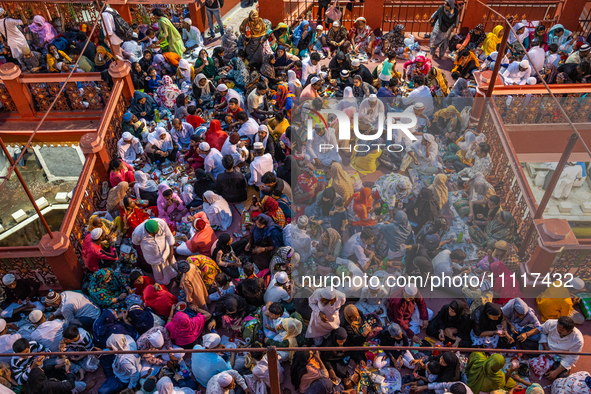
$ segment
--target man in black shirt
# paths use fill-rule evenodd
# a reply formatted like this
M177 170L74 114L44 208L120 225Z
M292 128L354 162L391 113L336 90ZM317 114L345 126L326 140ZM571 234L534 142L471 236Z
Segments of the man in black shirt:
M2 279L5 291L6 299L3 303L4 310L1 316L7 319L13 317L17 320L20 319L20 313L27 313L42 305L35 305L31 302L37 300L38 296L38 292L41 284L39 282L32 279L18 279L12 274L5 274Z
M234 161L232 155L225 155L222 160L222 163L225 169L224 173L219 174L216 180L216 187L219 194L229 203L237 203L244 202L247 198L247 185L243 174L238 171L234 171Z
M263 175L261 180L263 184L261 188L262 192L266 195L271 195L276 189L280 194L286 194L292 201L292 191L290 185L282 179L276 177L276 175L272 172L268 172Z
M96 52L96 45L91 41L89 41L87 46L83 53L83 56L86 56L90 61L94 63L95 62ZM75 47L81 51L82 51L86 43L87 39L86 33L85 33L81 31L77 33L77 38L78 42Z

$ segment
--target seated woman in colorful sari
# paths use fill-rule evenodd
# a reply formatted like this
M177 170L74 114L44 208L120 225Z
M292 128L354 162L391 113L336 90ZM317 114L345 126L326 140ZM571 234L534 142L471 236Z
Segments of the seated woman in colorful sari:
M363 151L364 148L354 151L351 157L350 162L350 166L361 174L365 175L375 173L379 164L378 160L383 153L383 149L379 149L379 144L383 144L383 140L384 139L380 138L374 142L376 143L368 144L369 150ZM357 140L359 143L364 141Z
M121 218L124 230L126 235L130 237L135 229L142 223L147 220L150 219L150 215L141 208L142 207L137 206L135 200L125 196L123 202L121 209Z
M439 135L445 134L447 132L459 132L462 126L461 120L461 116L454 106L448 106L448 107L437 111L433 115L431 126L428 131L430 134Z
M372 193L370 188L366 187L361 190L361 191L354 194L348 204L347 209L348 219L352 226L372 226L377 223L371 218L371 214L374 208L373 199L371 195Z
M199 54L194 66L194 73L197 74L203 73L207 78L213 79L216 75L216 69L215 64L212 58L210 57L205 49L199 50Z
M465 168L472 165L474 160L466 157L466 155L470 148L473 142L482 140L485 136L477 137L474 130L468 130L464 135L457 139L457 141L448 143L446 149L446 153L443 157L443 162L451 164L456 171L460 171ZM455 109L454 105L447 108L451 108Z
M217 238L211 226L208 218L205 212L201 211L196 213L193 217L190 216L186 219L193 219L193 224L194 234L191 239L183 243L177 248L176 252L181 255L188 256L196 254L203 254L207 256L211 256L211 248L213 244L217 239Z
M279 82L276 93L274 94L272 99L276 102L274 105L277 110L283 112L287 115L287 119L291 121L291 111L295 104L296 100L296 96L290 91L287 83L283 82Z
M508 391L517 385L512 377L516 369L511 368L505 373L502 369L505 364L505 358L500 354L493 354L487 357L483 352L475 352L470 355L466 366L467 386L475 393L489 393L498 390Z
M274 65L276 71L281 73L285 73L294 66L294 63L300 59L296 56L287 52L287 48L280 44L275 51L275 57L276 61Z
M245 247L245 251L252 253L253 263L261 270L267 268L274 253L277 248L284 246L283 233L280 226L277 225L271 217L265 214L261 214L256 217L251 233L249 244Z
M271 48L277 51L279 48L283 47L285 51L289 52L290 54L297 55L297 50L292 44L292 36L288 25L282 22L277 25L275 29L272 33L270 38L271 42L274 42L274 45L271 45Z
M128 293L131 294L132 291L126 278L122 274L114 272L111 268L105 268L97 271L90 277L89 294L89 299L96 305L102 308L111 308L124 301Z
M277 201L271 196L267 195L262 199L258 205L258 211L272 218L275 223L282 228L286 227L287 222L284 214Z
M516 235L516 224L512 214L507 211L501 211L494 220L488 223L484 230L480 230L478 226L474 224L469 230L470 237L473 243L483 248L492 248L497 241L505 241L509 243L513 242Z
M426 76L426 85L430 88L432 93L436 101L438 97L446 97L449 93L449 87L446 79L442 72L438 67L432 66ZM441 102L441 99L437 100Z
M119 183L124 181L130 183L135 182L134 174L134 170L132 166L126 162L116 158L111 160L109 164L109 179L112 187L116 187Z
M454 66L452 70L452 78L456 79L461 78L467 79L471 77L474 70L478 70L480 66L479 61L474 52L466 48L459 52L455 61L454 62Z
M427 58L423 56L417 56L414 60L410 60L403 64L403 78L405 79L412 80L415 75L423 75L423 76L427 75L431 67L431 61Z
M360 17L355 20L354 25L349 33L349 40L352 44L353 48L352 49L354 54L362 53L366 53L369 59L373 58L374 44L374 36L373 31L369 25L368 26L365 17Z
M159 192L159 195L157 203L158 211L158 217L165 220L170 225L181 221L189 212L185 206L181 198L171 189L169 185L165 183L161 183L158 188Z
M295 48L294 54L296 54L303 58L307 56L312 50L312 45L315 38L315 34L310 27L308 20L304 20L294 29L293 38L293 43L296 49Z

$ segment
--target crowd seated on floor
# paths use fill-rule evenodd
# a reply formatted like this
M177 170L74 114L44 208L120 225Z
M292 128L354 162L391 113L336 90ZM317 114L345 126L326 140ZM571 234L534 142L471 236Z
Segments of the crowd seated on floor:
M268 393L271 382L266 345L278 348L280 379L286 393L371 393L390 388L395 392L541 394L544 379L553 394L591 394L591 374L574 370L585 340L577 327L589 316L583 278L549 283L533 304L520 292L522 234L495 181L489 143L467 120L474 91L468 84L474 70L492 68L503 31L500 25L487 34L481 25L453 34L460 12L453 0L447 0L431 17L433 25L428 54L417 54L412 36L401 23L385 34L371 28L361 16L349 32L337 21L304 20L293 29L283 22L274 27L253 10L236 31L226 25L221 45L209 50L189 18L182 22L182 33L156 8L156 26L131 26L130 40L121 40L110 22L119 16L111 9L105 32L115 46L112 54L101 33L86 37L87 27L66 26L63 33L37 15L28 30L39 38L27 42L16 19L4 18L8 31L3 56L29 72L67 72L78 58L81 71L105 70L117 55L130 62L135 94L121 121L121 134L103 186L104 201L88 219L81 252L86 274L81 290L41 293L38 279L18 271L2 276L0 334L0 381L3 392L49 393L83 392L97 385L98 393ZM516 24L500 68L507 84L584 82L589 72L589 45L558 24L547 30L537 22ZM320 112L332 98L343 98L336 105L350 116L359 109L362 132L373 130L383 109L415 115L417 121L410 135L398 135L394 142L405 150L323 151L323 145L338 145L331 119ZM466 276L477 279L449 293L447 304L437 306L428 286L414 283L391 287L384 285L387 277ZM369 276L367 286L302 286L301 273L346 277ZM26 357L9 353L108 350L162 350L174 353ZM546 355L534 357L453 350L464 348L544 350ZM455 56L452 85L429 58L450 56ZM414 346L417 351L371 351L371 346ZM538 76L523 55L525 50L540 63ZM366 65L383 54L387 55L371 73ZM256 349L245 354L224 351L237 346ZM212 30L216 0L207 8ZM313 119L310 141L302 125ZM380 174L373 182L362 182L363 175ZM441 352L420 351L429 346L444 347ZM367 345L367 351L348 351L348 347ZM190 349L212 349L207 353L185 353ZM395 59L414 54L398 67ZM100 381L92 374L101 369L105 377ZM310 345L320 351L292 350Z

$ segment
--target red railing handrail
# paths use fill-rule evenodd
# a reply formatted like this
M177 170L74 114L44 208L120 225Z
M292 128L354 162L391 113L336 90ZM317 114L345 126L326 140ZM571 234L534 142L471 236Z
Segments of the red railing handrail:
M69 74L61 73L25 73L18 76L22 83L49 83L64 82ZM87 73L75 73L70 77L69 82L73 82L102 81L101 73L97 72L91 72Z
M548 90L542 85L505 85L495 84L494 89L493 96L500 95L517 95L515 94L524 95L528 94L543 95L549 95ZM578 93L585 94L591 92L591 83L580 84L554 84L548 85L553 94L569 94ZM481 90L486 90L488 86L488 82L487 84L479 84L478 87Z

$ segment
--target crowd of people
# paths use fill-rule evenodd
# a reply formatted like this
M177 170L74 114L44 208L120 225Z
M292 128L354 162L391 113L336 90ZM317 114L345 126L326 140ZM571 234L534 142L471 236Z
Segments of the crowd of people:
M540 377L548 380L547 394L591 394L591 374L571 371L578 359L585 341L576 325L585 323L583 314L575 309L587 284L576 277L570 287L555 281L529 306L518 286L507 286L511 277L521 279L519 247L523 241L516 222L494 182L489 143L467 120L474 91L469 84L473 71L493 67L503 32L500 25L487 34L481 25L454 33L460 11L453 0L447 0L433 15L428 54L406 47L415 40L401 23L385 34L369 26L361 16L348 31L337 21L304 20L293 29L283 22L274 27L253 10L237 29L220 25L221 45L209 49L189 17L178 28L156 7L156 26L131 26L130 40L122 40L118 13L108 7L102 32L87 38L84 27L67 26L63 34L38 15L27 29L39 38L28 43L19 27L22 22L5 17L4 56L27 72L67 72L78 58L81 71L105 70L117 56L130 63L135 95L122 117L120 137L103 186L104 208L89 217L81 255L87 274L81 290L40 294L40 282L7 274L2 277L0 333L0 381L2 389L32 393L82 392L97 383L84 376L101 368L107 380L100 382L99 394L130 393L267 393L271 383L266 345L278 348L280 378L287 393L370 393L389 387L396 392L541 394ZM506 84L582 82L589 72L589 45L557 24L548 30L536 22L517 24L500 69ZM427 285L386 286L386 276L425 278L434 275L477 277L479 283L449 290L449 302L436 310ZM366 151L346 147L367 142L361 137L381 128L379 116L389 110L417 119L408 134L394 132L393 141L380 140ZM46 357L11 356L5 353L94 350L174 350L179 352ZM334 117L320 110L335 107L352 118L359 113L358 129L350 140L337 140ZM370 278L366 285L303 285L302 275ZM547 355L529 358L453 350L468 347L503 349L547 350ZM451 56L455 56L452 85L429 58ZM214 22L221 4L207 1L210 37L215 37ZM371 346L414 346L417 351L371 351ZM261 350L240 353L224 351L236 346ZM186 349L209 349L213 352L185 354ZM441 352L421 351L420 347L444 347ZM368 351L350 351L346 348L367 345ZM319 351L281 350L311 346ZM396 143L405 150L379 149ZM537 71L522 56L528 51ZM378 173L374 181L364 181L364 176ZM410 56L400 68L396 59ZM108 34L113 50L103 40Z

